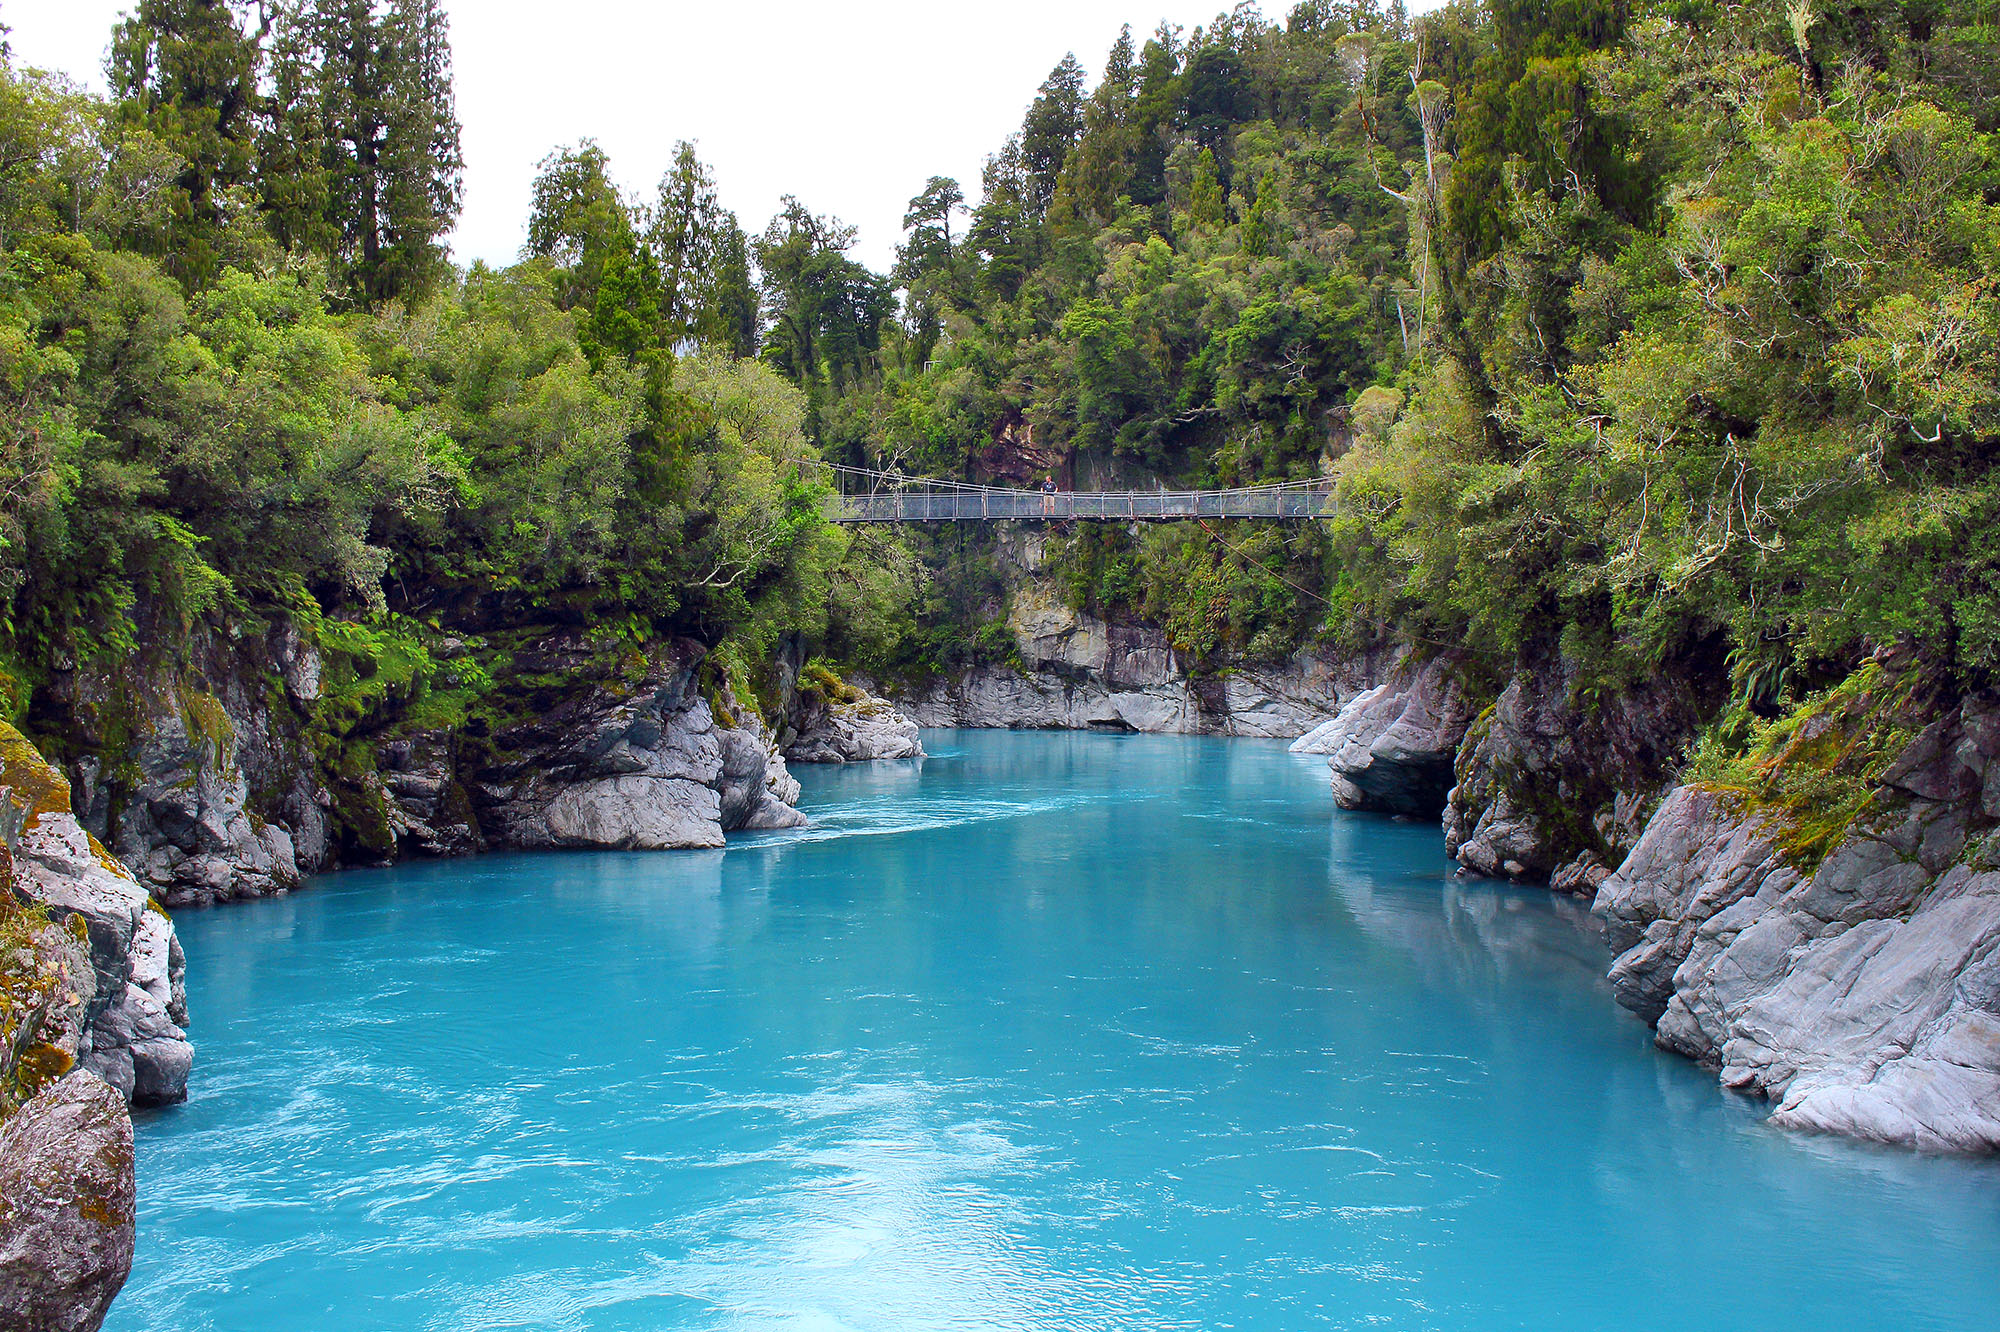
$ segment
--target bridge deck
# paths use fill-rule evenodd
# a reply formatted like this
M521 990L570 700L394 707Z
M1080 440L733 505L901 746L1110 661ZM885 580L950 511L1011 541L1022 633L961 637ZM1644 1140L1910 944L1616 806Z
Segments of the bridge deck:
M852 524L875 523L1041 519L1075 519L1129 521L1162 521L1201 518L1267 518L1301 520L1322 517L1332 510L1328 491L1317 486L1203 491L1061 492L1049 496L1035 491L976 489L937 491L885 491L872 494L842 494L829 498L827 516L831 522Z

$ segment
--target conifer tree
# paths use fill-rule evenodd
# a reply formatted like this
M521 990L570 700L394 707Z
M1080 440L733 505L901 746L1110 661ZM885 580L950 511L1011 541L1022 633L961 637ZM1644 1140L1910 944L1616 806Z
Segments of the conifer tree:
M645 236L661 276L661 317L670 343L703 336L711 301L728 230L735 227L734 216L721 209L712 172L697 157L692 143L677 143L674 162L660 182L658 201Z
M751 269L750 242L734 213L725 211L713 255L708 288L695 332L696 339L734 358L748 358L757 355L759 347L759 297Z
M1058 177L1068 153L1075 144L1083 128L1083 100L1084 71L1073 53L1066 55L1043 84L1026 117L1021 134L1021 154L1029 190L1029 203L1037 218L1045 214L1054 197Z
M198 285L213 277L220 264L221 234L228 212L228 191L252 180L255 158L255 114L258 34L248 33L228 0L142 0L135 13L115 26L106 69L123 119L159 138L182 159L164 233L147 239L169 270L187 286Z
M563 308L591 307L612 257L629 255L637 243L637 234L630 211L609 176L609 157L595 141L587 138L573 148L563 148L542 159L532 192L533 199L524 254L550 260L558 267L557 298Z
M279 12L272 62L268 170L281 166L302 177L273 191L273 230L287 241L324 244L332 256L338 283L354 302L368 305L419 294L433 285L445 268L443 238L456 221L461 199L463 162L452 88L448 22L440 0L393 0L380 10L373 0L290 0Z

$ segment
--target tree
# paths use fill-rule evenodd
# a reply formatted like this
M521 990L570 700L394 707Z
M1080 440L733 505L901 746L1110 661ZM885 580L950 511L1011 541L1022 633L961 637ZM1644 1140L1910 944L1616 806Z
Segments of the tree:
M609 157L594 140L586 139L574 147L556 150L541 161L532 189L532 201L524 254L549 260L558 268L557 298L562 308L593 305L606 266L616 256L629 256L637 241L632 214L609 175Z
M1186 129L1204 149L1214 152L1226 165L1229 140L1236 126L1255 117L1255 108L1249 76L1240 53L1212 37L1190 55L1183 76L1182 112Z
M730 345L738 341L735 315L742 292L723 290L736 277L732 260L743 243L734 215L720 206L713 174L697 157L692 143L677 143L674 162L662 179L645 237L661 279L661 314L670 344L692 339Z
M854 229L831 218L815 216L795 197L785 196L782 209L755 244L756 259L763 276L763 296L766 327L764 358L808 391L810 430L818 432L817 394L823 385L836 391L861 376L879 345L881 325L894 307L888 282L845 255L855 238Z
M759 296L752 274L749 240L733 212L725 212L713 253L705 298L694 334L698 341L739 359L753 357L758 353L760 325Z
M982 173L982 200L974 215L968 242L987 260L979 277L988 290L1007 300L1013 297L1040 256L1040 231L1032 202L1032 189L1023 162L1019 136L1014 137L996 154L988 158Z
M1072 52L1065 57L1045 80L1025 119L1020 137L1021 157L1026 179L1028 204L1035 218L1045 215L1052 201L1064 162L1083 130L1083 89L1085 73Z
M259 35L246 32L228 0L142 0L135 14L115 25L106 70L124 121L143 128L170 147L182 160L166 228L149 246L187 287L211 281L221 265L222 233L230 212L229 192L252 181L255 158L256 73Z
M907 293L906 304L911 336L910 360L919 368L928 360L941 335L943 310L968 295L959 291L957 254L951 232L952 214L964 211L963 191L954 179L933 176L920 194L909 201L904 221L906 241L898 249L894 279Z
M278 14L271 83L308 112L273 108L271 136L279 158L318 176L310 186L278 194L288 214L273 224L281 236L314 237L327 244L341 287L352 301L369 305L421 294L433 287L446 266L442 239L455 223L461 202L463 163L452 86L448 23L441 0L395 0L379 15L372 0L290 0Z
M1180 70L1182 53L1179 30L1164 22L1140 50L1131 120L1135 143L1135 155L1129 185L1130 198L1142 205L1158 204L1164 197L1166 188L1167 131L1171 130L1179 109L1181 90Z
M964 211L964 195L957 181L946 177L932 176L921 193L909 200L903 222L907 240L899 250L899 262L914 277L948 266L953 253L951 221L954 214Z
M1080 221L1095 229L1109 220L1132 172L1132 159L1138 136L1132 124L1135 71L1133 42L1129 25L1123 28L1109 55L1103 77L1085 107L1078 140L1065 161L1057 189L1059 201L1051 210L1058 228Z
M1623 30L1627 6L1617 0L1491 0L1486 31L1455 35L1462 46L1477 52L1470 77L1461 82L1439 65L1458 105L1451 128L1456 164L1446 204L1452 232L1469 263L1488 256L1498 249L1506 224L1505 164L1519 157L1529 186L1558 199L1574 188L1590 189L1613 214L1637 221L1650 199L1652 183L1640 163L1627 161L1628 133L1592 105L1584 56L1615 44Z

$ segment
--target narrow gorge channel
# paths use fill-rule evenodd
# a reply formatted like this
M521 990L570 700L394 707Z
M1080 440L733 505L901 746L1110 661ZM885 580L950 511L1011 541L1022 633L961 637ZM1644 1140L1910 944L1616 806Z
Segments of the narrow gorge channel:
M295 895L178 914L202 1066L184 1105L137 1115L138 1260L106 1327L125 1332L337 1326L347 1329L1219 1328L1594 1329L1613 1326L1955 1329L1982 1325L2000 1266L2000 1161L1925 1155L1767 1127L1767 1103L1718 1091L1712 1073L1654 1049L1649 1029L1612 1002L1603 941L1581 902L1535 887L1455 877L1436 826L1334 810L1323 763L1273 741L1144 735L926 731L927 760L799 769L809 827L739 835L714 852L507 854L326 875Z

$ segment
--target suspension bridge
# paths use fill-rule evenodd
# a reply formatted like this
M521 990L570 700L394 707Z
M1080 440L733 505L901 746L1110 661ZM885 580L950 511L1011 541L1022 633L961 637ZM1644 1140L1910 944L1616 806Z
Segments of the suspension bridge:
M1026 520L1174 521L1219 518L1314 519L1332 512L1330 481L1314 480L1209 490L1043 491L962 483L828 464L836 482L836 492L827 499L826 516L830 522L845 524Z

